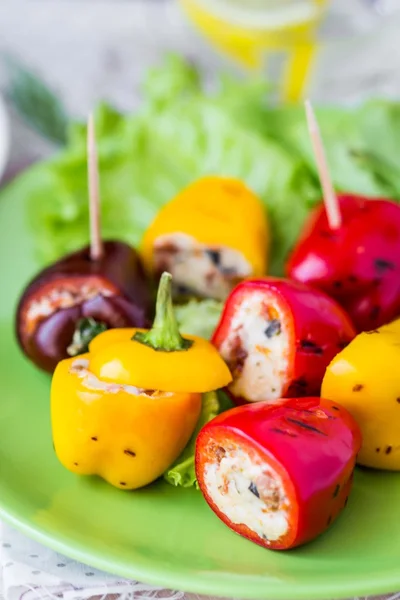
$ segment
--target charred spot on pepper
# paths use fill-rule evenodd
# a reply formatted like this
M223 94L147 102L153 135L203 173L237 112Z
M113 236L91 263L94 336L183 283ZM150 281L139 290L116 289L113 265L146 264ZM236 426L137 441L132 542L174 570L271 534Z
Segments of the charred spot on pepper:
M272 319L267 327L264 332L267 338L271 338L281 334L281 324L279 320L277 319Z
M327 522L327 526L329 526L331 524L332 520L332 516L330 515L328 518Z
M76 462L72 463L75 465L73 466L78 466L80 465Z
M335 406L332 406L332 409L336 411L340 411L339 407Z
M394 263L386 259L378 258L374 260L374 266L376 271L381 274L386 272L389 270L395 270L396 268Z
M337 280L333 282L333 287L336 289L340 289L342 286L342 282L338 280Z
M355 384L352 389L353 392L358 392L363 390L364 389L364 385L362 384Z
M323 350L317 343L312 340L304 339L305 340L300 340L299 345L300 350L304 351L308 353L317 355L321 355L323 354Z
M90 440L97 442L98 440L99 439L95 436L94 436L90 438L92 439Z
M286 420L292 424L302 428L308 431L327 437L326 433L322 431L316 427L298 419L296 419L291 417L287 417Z
M324 238L331 239L335 238L336 236L335 232L331 230L326 230L323 229L319 231L320 235L320 236Z
M260 495L256 485L252 482L251 482L248 489L253 494L258 498L260 498Z
M341 485L337 484L334 490L333 494L333 498L336 498L338 495L340 490L340 486Z
M374 329L364 332L368 335L374 334L378 334L380 333L378 329Z
M124 452L125 455L132 457L136 457L136 453L133 451L129 449L125 449Z
M292 381L289 387L289 388L288 392L295 395L304 395L306 392L308 385L307 381L303 378L299 378Z
M346 507L348 503L349 497L350 496L346 496L344 503L344 507Z
M284 435L295 438L295 437L299 437L296 434L288 430L280 429L282 428L274 427L276 428L271 428L270 431L276 433L283 435Z
M126 486L127 485L126 482L120 482L118 483L122 486Z
M387 446L385 450L385 454L387 454L387 455L391 453L392 451L392 446L388 445L390 446Z
M358 278L354 275L350 275L349 277L348 275L348 281L351 283L356 283L358 282Z
M349 344L349 341L341 340L343 341L339 341L339 344L338 342L337 347L341 350L345 349Z
M400 404L400 397L397 397L396 400L396 402Z
M213 264L218 267L221 263L221 255L220 251L216 250L207 249L206 252L206 253L210 259Z
M381 449L380 448L379 446L378 449L377 447L375 451L378 453L379 453Z
M376 305L372 308L372 309L370 313L370 318L371 320L375 320L379 317L380 311L380 306Z

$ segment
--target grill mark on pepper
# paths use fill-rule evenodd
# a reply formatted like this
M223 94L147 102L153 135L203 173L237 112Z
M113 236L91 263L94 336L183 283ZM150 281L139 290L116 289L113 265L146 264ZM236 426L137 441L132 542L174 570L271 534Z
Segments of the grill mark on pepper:
M349 341L345 340L343 340L338 342L337 347L340 349L338 350L343 350L345 348L349 345Z
M335 237L335 233L330 230L321 230L320 232L320 236L326 238L331 239Z
M312 425L306 423L300 420L294 418L288 417L287 416L287 421L293 424L303 428L309 431L316 433L325 437L328 435L316 427Z
M384 273L389 270L395 270L395 267L396 268L394 263L385 259L384 259L379 258L374 261L374 265L377 272L380 273Z
M371 320L375 320L378 318L380 311L380 307L377 305L375 305L372 309L370 313L370 318Z
M357 384L353 386L352 391L354 392L358 392L362 390L363 390L364 386L363 384Z
M216 250L212 250L208 249L207 251L206 249L206 253L211 260L211 261L216 267L220 266L221 262L221 255L220 251Z
M273 337L281 334L281 324L279 320L278 319L274 319L272 320L271 320L268 326L265 330L264 332L267 338L269 338L269 339Z
M270 431L276 433L284 435L295 438L298 437L295 433L290 432L290 431L275 427L276 428L271 428Z
M385 454L387 454L387 455L391 453L392 449L392 446L387 446L385 450Z
M330 515L328 518L327 522L327 526L329 526L331 524L332 520L332 516Z
M319 346L313 340L309 340L305 339L300 341L299 345L301 350L306 350L304 351L311 353L309 354L322 355L323 353L323 349Z
M337 484L333 493L333 498L336 498L338 495L340 490L340 486L341 485Z
M136 453L133 451L129 449L125 449L124 452L125 455L132 457L136 457Z
M292 393L299 394L305 394L308 385L306 379L304 378L300 378L291 382L290 386L288 391Z
M346 496L344 504L344 507L346 507L349 499L349 496Z
M251 482L248 489L252 493L258 498L260 498L260 494L259 493L256 485L252 482Z

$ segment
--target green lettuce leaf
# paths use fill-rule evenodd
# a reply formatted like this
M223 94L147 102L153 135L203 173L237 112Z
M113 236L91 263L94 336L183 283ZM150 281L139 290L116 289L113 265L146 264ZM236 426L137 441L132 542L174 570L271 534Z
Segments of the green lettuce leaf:
M192 299L187 304L179 305L175 305L174 309L180 331L187 334L199 336L209 340L211 337L220 319L223 308L223 303L212 299L207 299L199 301Z
M196 478L194 461L195 457L195 447L197 436L202 427L224 410L226 410L232 406L231 402L223 392L210 392L203 395L202 402L202 410L195 430L188 444L180 456L164 475L164 479L170 484L174 486L189 487L198 486Z
M101 181L102 232L105 238L118 238L138 246L145 230L160 208L188 183L203 175L217 174L242 178L261 198L269 212L273 231L272 271L278 273L282 271L285 256L295 240L299 229L310 208L318 199L317 188L310 174L297 156L293 156L275 140L262 135L245 115L260 115L265 109L267 96L265 85L253 82L247 84L223 80L212 95L202 89L192 65L176 60L168 63L160 75L150 74L146 84L143 108L134 115L122 116L103 102L95 113ZM41 165L46 175L45 180L33 190L30 199L29 220L35 232L37 252L42 265L48 263L88 242L88 215L85 125L73 124L69 129L67 147L53 159Z

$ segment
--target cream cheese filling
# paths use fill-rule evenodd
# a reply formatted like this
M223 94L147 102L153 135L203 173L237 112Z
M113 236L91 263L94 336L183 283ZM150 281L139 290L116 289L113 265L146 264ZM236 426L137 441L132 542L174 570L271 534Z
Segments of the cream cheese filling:
M134 396L141 395L145 395L153 398L157 396L158 392L157 390L147 390L130 385L106 382L95 376L89 369L89 359L78 358L73 361L69 370L71 374L75 375L82 380L82 385L91 391L101 391L105 393L114 394L123 391ZM162 392L162 397L170 396L173 394L171 393Z
M268 465L255 462L239 446L226 450L219 448L220 453L224 453L223 457L210 464L206 467L204 476L207 492L220 511L234 524L244 524L265 541L277 541L288 532L289 524L288 512L289 508L289 503L281 477Z
M37 300L33 301L30 305L26 315L28 322L38 320L51 315L58 310L72 307L91 299L99 295L106 297L110 297L114 295L112 291L106 288L102 288L88 284L69 289L65 286L58 288L54 287L46 294Z
M176 233L159 236L154 242L154 267L157 273L166 270L172 274L175 293L194 293L198 295L222 300L226 298L234 286L241 280L252 274L252 268L250 264L239 251L226 247L212 247L201 244L192 237L181 233Z
M233 381L228 388L236 396L252 402L267 400L276 400L281 398L288 381L287 375L289 364L288 350L289 342L287 329L282 311L267 298L265 293L255 291L245 297L236 311L232 320L229 332L219 349L221 355L227 363L233 373Z

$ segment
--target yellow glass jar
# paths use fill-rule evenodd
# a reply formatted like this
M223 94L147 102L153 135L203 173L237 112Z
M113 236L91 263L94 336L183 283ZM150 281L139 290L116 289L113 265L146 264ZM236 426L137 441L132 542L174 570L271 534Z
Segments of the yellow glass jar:
M283 68L279 83L281 98L286 101L297 101L302 97L315 53L317 45L317 30L328 0L179 0L190 19L216 47L246 67L255 70L264 70L273 54L283 54L284 58Z

